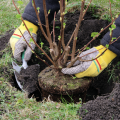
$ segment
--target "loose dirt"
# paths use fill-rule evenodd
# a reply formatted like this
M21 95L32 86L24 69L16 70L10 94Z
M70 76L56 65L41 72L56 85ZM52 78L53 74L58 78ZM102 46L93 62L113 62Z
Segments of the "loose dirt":
M110 94L103 96L99 96L94 100L89 101L85 104L83 104L81 108L79 110L80 119L85 120L120 120L120 84L118 84L116 83L114 88L112 92Z
M120 110L120 94L119 96L120 88L120 84L115 83L114 85L113 80L115 79L110 80L108 83L108 79L112 76L109 73L120 59L118 56L112 63L112 65L110 66L101 73L98 77L92 78L92 81L89 88L86 92L86 102L80 109L78 113L80 114L80 118L82 117L83 120L107 120L112 119L119 120L120 118L120 114L119 116ZM45 64L37 59L33 53L31 60L28 63L29 66L27 70L22 69L22 70L20 74L20 79L24 84L25 89L29 86L27 90L28 91L30 95L29 97L36 94L37 97L39 94L39 101L41 98L40 92L42 91L37 82L38 73L39 69L41 71L47 67ZM77 48L78 49L85 45L87 43L92 39L91 37L91 33L94 32L98 32L107 25L108 25L108 22L104 20L100 20L97 18L93 17L92 12L88 12L85 16L78 33ZM77 11L73 13L67 13L65 17L66 24L65 33L65 43L68 41L74 29L78 19L79 15L79 11ZM0 37L0 50L3 50L8 42L9 39L12 34L12 32L7 32L6 35ZM40 41L44 43L43 47L49 55L49 51L48 44L44 37L41 33L42 32L38 31L38 38L37 38L40 44ZM55 30L56 38L57 41L59 34L60 36L60 26L59 17L60 19L59 13L56 17L56 26ZM91 47L96 46L100 44L100 40L103 36L108 30L107 28L97 39L88 46ZM50 64L51 64L41 52L36 47L36 51L40 56L41 58L45 60ZM120 76L120 71L119 69L115 69L114 73L118 78L119 80ZM39 64L40 65L40 69L37 68L33 69L35 64ZM34 88L30 90L32 81ZM34 69L35 72L37 70L36 74L32 74L33 70ZM50 24L50 29L52 29L52 24ZM72 42L70 45L72 46ZM37 91L36 93L34 92Z
M32 65L26 68L27 69L22 68L20 72L20 73L19 75L16 71L15 73L17 77L17 79L23 87L22 89L28 93L28 97L31 98L31 97L35 97L37 101L40 100L42 100L40 92L40 89L38 85L38 75L40 71L40 67L39 64L34 64L36 65Z

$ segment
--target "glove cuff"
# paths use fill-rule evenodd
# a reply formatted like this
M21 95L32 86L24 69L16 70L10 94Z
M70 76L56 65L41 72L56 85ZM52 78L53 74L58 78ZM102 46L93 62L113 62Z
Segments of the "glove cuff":
M103 55L101 55L105 62L106 62L107 65L117 56L115 53L108 49L106 50L106 47L103 46L103 45L99 45L99 46L95 47L99 51L99 54L97 56L98 56L103 53ZM106 50L106 51L105 50ZM104 51L105 51L105 52ZM104 53L103 52L104 52Z
M37 26L32 23L28 21L24 20L25 23L29 30L31 28L34 30L30 31L35 34L36 34L37 30L38 30L38 26ZM19 25L19 29L24 30L26 30L26 28L23 22L22 22L20 26Z

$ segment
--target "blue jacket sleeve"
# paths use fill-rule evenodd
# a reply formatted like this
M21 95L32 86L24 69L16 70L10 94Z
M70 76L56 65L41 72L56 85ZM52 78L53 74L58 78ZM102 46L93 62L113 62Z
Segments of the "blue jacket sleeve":
M109 46L109 49L115 53L119 56L120 56L120 37L118 40ZM113 37L119 38L118 37L120 36L120 16L116 19L115 23L116 27L113 31ZM105 44L109 44L110 38L110 32L109 32L105 34L101 41L101 44L105 46L107 45Z
M23 19L27 20L27 21L31 22L36 25L38 25L37 22L37 18L34 8L32 4L32 0L30 0L30 1L26 7L23 14L22 15ZM58 1L60 0L46 0L46 4L47 10L48 12L50 9L50 13L48 17L49 18L49 22L51 22L52 21L54 17L54 12L56 11L57 13L60 8L59 3ZM43 0L35 0L36 6L37 7L41 8L40 9L40 13L39 16L41 20L41 23L44 24L45 24L45 20L43 6Z

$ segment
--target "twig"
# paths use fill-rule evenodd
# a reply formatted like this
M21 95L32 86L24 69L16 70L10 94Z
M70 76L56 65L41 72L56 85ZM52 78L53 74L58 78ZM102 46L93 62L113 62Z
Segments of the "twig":
M74 30L71 36L69 41L68 41L67 45L68 47L71 41L72 41L75 31L76 30ZM83 19L85 15L92 1L93 0L91 0L89 4L88 4L86 9L84 13L83 14Z
M115 40L110 43L111 44L112 44L117 41L120 37L120 36Z
M90 0L90 1L84 13L83 14L83 19L85 15L92 1L93 0Z
M64 1L66 0L61 0L59 1L60 7L60 19L61 25L60 34L60 38L58 43L58 47L59 53L56 59L57 60L59 61L57 62L61 61L57 59L61 57L61 43L64 50L65 50L64 37L64 31L63 27L64 15L63 16L64 12L63 14L64 7L63 9L64 5L63 7L63 1Z
M60 13L61 19L60 20L61 24L61 28L60 33L62 46L65 51L65 49L64 36L64 30L65 26L62 24L64 24L64 20L65 10L65 0L60 0Z
M46 29L49 41L50 45L50 49L52 49L53 48L51 36L49 28L49 24L47 11L46 6L46 0L43 0L43 3L44 13L46 25Z
M56 11L54 14L53 27L53 40L55 43L55 21Z
M59 54L59 52L58 47L56 42L53 42L53 47L55 56L54 61L56 62L58 58Z
M109 1L110 7L110 11L111 21L113 19L112 16L111 5L111 4L110 0Z
M110 8L110 14L112 22L113 22L112 13L111 8L111 4L110 0L109 0ZM112 29L110 36L110 39L109 46L112 40L113 32L113 31Z
M39 15L39 14L36 7L35 2L35 0L33 0L33 3L35 11L38 21L38 25L39 25L42 32L42 33L50 45L50 43L49 39L43 29Z
M71 62L72 60L73 58L74 60L76 47L77 36L79 29L80 26L82 21L83 15L84 4L85 0L82 0L81 9L79 18L78 23L76 26L74 36L74 38L72 50Z
M14 1L15 0L12 0L13 3L15 7L19 14L20 14L19 7L18 9Z
M70 50L70 46L66 46L64 58L63 57L64 61L63 64L64 62L64 66L65 65L67 61L69 54Z
M75 58L71 60L70 64L68 64L67 68L70 68L72 65L73 67L73 65L79 58L79 56L76 56Z
M89 53L82 56L80 57L79 55L79 60L83 62L92 61L100 57L107 49L108 48L104 47L102 48ZM89 60L85 60L81 59L83 57L89 54L93 53L102 49L103 49L106 48L99 56L93 59Z

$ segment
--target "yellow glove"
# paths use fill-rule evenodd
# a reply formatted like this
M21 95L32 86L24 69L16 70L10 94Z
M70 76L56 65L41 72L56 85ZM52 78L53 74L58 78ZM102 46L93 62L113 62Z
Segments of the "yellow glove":
M108 49L102 54L104 55L102 55L98 58L94 60L93 61L89 67L89 68L84 71L80 73L75 74L76 77L78 78L86 76L90 77L94 77L99 75L108 65L117 55ZM101 50L99 50L99 53L96 57L100 55L105 49L106 48L103 49L100 48L103 48L103 46L101 45L97 47L94 47L98 50L99 49L101 49Z
M117 55L108 49L100 56L100 57L92 61L82 62L78 61L73 65L77 65L70 68L63 68L62 71L64 74L76 74L74 75L78 78L87 77L95 77L99 75L108 65ZM95 58L101 54L106 48L102 48L105 47L101 45L90 49L86 51L81 53L80 57L83 57L80 59L86 60L90 60ZM87 53L91 53L92 54L90 54ZM88 55L87 55L85 54L89 54ZM95 51L97 52L94 52ZM85 55L87 56L84 56Z
M12 52L14 56L14 58L18 60L19 61L21 61L21 54L24 50L25 49L26 49L24 58L27 62L31 57L32 53L31 50L25 41L20 32L21 31L24 36L26 39L29 44L29 42L31 37L25 27L22 21L22 24L18 27L13 34L10 39L10 45L12 49ZM37 38L37 33L36 33L38 29L38 27L32 23L28 21L24 20L25 23L28 28L28 29L32 28L32 35L36 42ZM34 50L35 46L35 45L32 41L30 44L33 50ZM19 32L18 28L21 30Z

